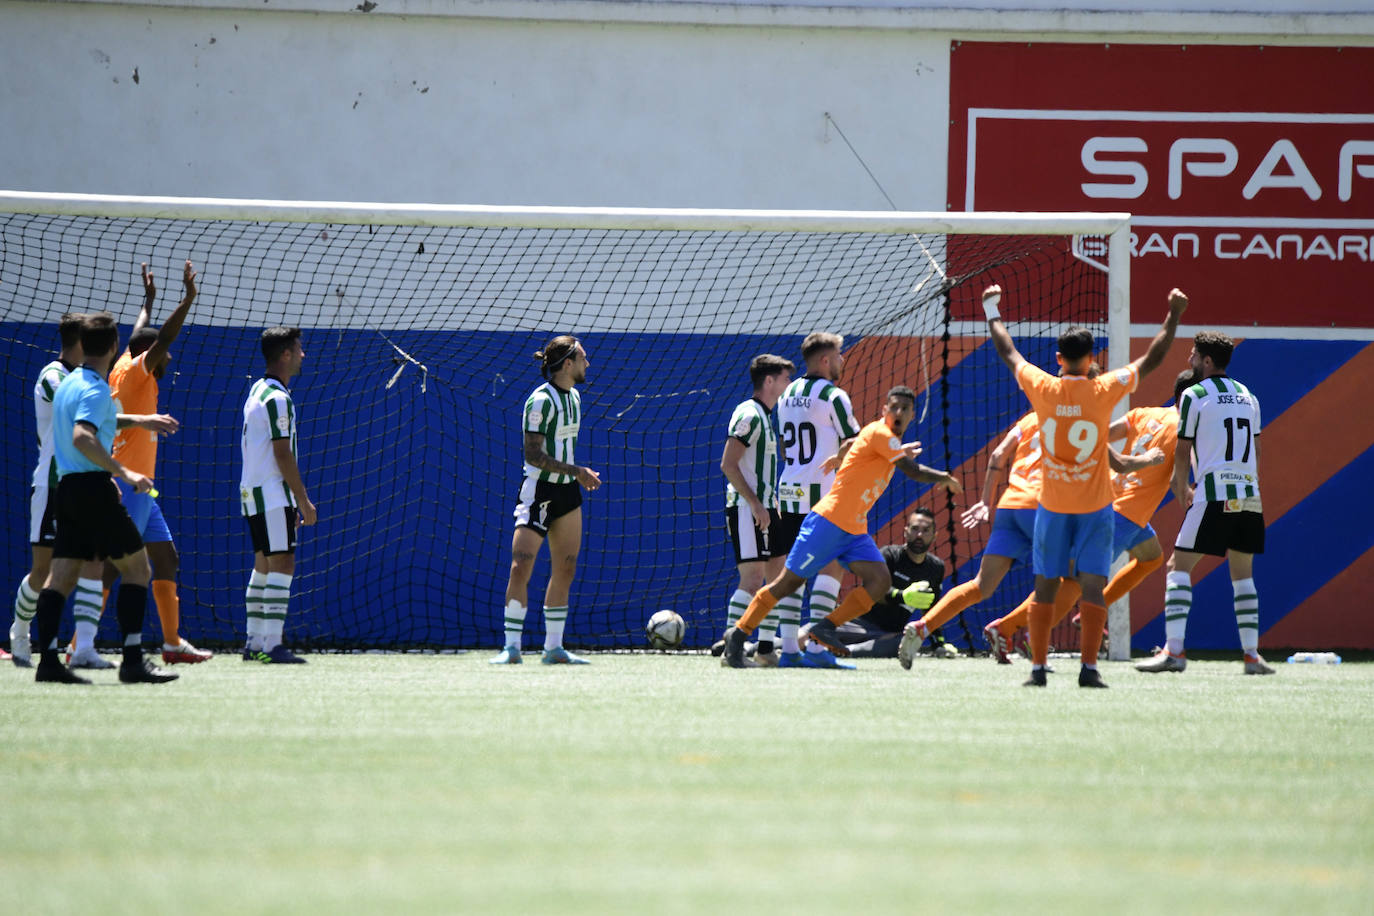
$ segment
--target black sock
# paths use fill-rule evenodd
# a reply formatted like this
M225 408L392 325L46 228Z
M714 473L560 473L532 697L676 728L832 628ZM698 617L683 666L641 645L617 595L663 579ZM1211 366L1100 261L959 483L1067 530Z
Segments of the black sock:
M40 591L37 601L35 616L41 662L61 664L56 646L62 611L66 602L66 596L56 589L46 588Z
M774 652L774 644L772 640L759 639L758 642L756 652L760 654L768 654Z
M142 663L141 629L147 601L147 587L121 581L117 598L117 616L123 642L122 656L125 664L138 665ZM137 637L131 641L130 636Z

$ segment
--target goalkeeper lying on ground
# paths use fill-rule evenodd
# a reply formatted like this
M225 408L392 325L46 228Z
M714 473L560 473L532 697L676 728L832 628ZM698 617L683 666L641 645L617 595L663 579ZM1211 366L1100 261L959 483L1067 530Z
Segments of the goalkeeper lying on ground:
M930 509L916 508L908 517L904 531L905 544L886 545L880 550L892 577L892 587L884 600L877 603L865 614L839 627L838 631L854 657L896 658L903 628L908 621L921 615L939 599L946 571L945 562L929 553L936 536L935 518ZM937 629L930 637L935 655L954 654L955 650L945 642Z

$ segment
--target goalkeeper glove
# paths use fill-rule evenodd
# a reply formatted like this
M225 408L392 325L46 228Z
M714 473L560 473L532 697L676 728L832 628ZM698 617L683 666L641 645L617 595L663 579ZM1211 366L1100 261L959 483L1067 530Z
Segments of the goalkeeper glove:
M914 609L923 611L929 609L934 604L934 594L928 581L922 580L911 584L906 589L899 591L894 588L893 592L905 605Z

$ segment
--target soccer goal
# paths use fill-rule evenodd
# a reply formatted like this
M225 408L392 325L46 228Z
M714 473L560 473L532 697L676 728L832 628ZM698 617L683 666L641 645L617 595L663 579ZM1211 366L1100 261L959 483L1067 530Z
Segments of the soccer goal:
M1003 312L1026 357L1052 369L1057 333L1068 322L1091 327L1112 364L1125 361L1129 341L1127 214L877 213L456 206L154 198L0 192L0 345L4 352L3 424L7 443L33 442L32 384L37 371L57 351L56 319L65 312L110 309L128 331L142 301L139 262L149 262L161 288L154 323L162 321L180 297L180 263L191 259L202 289L162 382L161 405L183 428L159 450L158 490L181 556L183 632L197 642L230 645L242 639L250 546L237 501L241 404L262 363L256 341L262 328L283 323L304 329L305 365L292 387L300 417L300 464L321 512L319 526L303 531L287 639L304 648L466 648L499 646L515 502L521 471L520 406L541 379L532 353L556 333L575 333L590 351L578 458L600 472L605 485L585 498L583 543L566 638L582 648L642 647L644 621L660 607L678 610L689 622L687 646L704 646L717 637L735 573L723 516L725 481L718 467L731 407L749 394L747 362L770 351L801 364L800 341L810 330L845 335L847 388L861 422L876 417L883 392L902 383L919 392L914 437L924 444L923 463L956 470L968 494L954 501L898 477L871 515L879 544L899 541L905 511L927 504L940 522L938 546L957 583L973 575L989 529L963 530L957 517L982 486L988 453L1028 405L987 340L978 294L990 282L1004 286ZM37 450L16 445L4 451L7 582L24 574L28 482ZM992 598L945 627L952 640L982 651L981 623L1015 606L1030 590L1030 572L1017 569ZM547 558L542 558L532 586L526 639L537 641ZM1113 635L1130 631L1119 607L1112 618ZM1112 655L1124 658L1129 639L1113 639Z

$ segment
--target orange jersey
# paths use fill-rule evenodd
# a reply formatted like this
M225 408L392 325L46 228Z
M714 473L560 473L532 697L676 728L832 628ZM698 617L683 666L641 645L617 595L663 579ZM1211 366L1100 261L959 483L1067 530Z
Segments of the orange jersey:
M1041 449L1038 417L1032 412L1022 417L1013 428L1017 434L1017 443L1011 463L1006 488L997 503L997 508L1020 509L1033 509L1037 507L1041 486Z
M894 435L884 420L879 419L863 427L845 456L828 493L813 507L813 511L850 534L866 534L868 530L868 514L876 500L885 490L895 471L894 462L904 456L901 440Z
M109 375L109 385L119 413L148 414L156 413L159 392L158 381L146 368L146 352L133 359L126 350L117 360ZM156 432L134 427L126 427L118 433L114 441L112 455L119 463L130 469L149 477L154 477L158 437Z
M1131 366L1106 372L1094 379L1078 376L1056 377L1029 363L1022 363L1017 372L1017 380L1039 418L1042 453L1042 481L1040 503L1048 510L1065 514L1087 514L1111 505L1113 499L1108 458L1108 433L1114 406L1138 385L1138 372Z
M1142 407L1129 410L1125 417L1128 427L1125 455L1142 455L1153 448L1161 448L1165 457L1163 463L1124 475L1114 475L1112 481L1115 511L1141 527L1147 525L1170 488L1177 437L1178 413L1174 407Z

